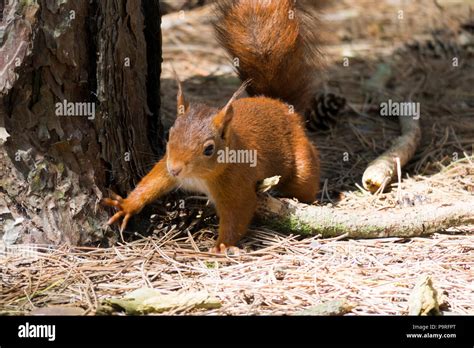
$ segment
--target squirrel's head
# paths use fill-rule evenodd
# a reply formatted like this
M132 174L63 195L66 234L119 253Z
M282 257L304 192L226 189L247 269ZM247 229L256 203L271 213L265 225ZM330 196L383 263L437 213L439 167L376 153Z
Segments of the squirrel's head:
M170 174L180 178L205 178L214 174L217 166L219 165L218 156L220 150L224 150L228 146L231 132L231 122L234 114L232 106L232 102L241 94L246 87L245 83L238 89L224 107L220 110L200 103L190 104L185 99L181 85L177 78L178 83L177 106L177 118L169 133L169 140L167 146L167 167Z

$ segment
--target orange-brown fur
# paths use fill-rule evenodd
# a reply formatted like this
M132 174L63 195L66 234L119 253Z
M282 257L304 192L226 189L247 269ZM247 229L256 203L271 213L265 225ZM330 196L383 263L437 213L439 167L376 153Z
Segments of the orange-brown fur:
M252 79L252 84L247 90L251 96L256 95L264 95L268 97L280 99L294 106L296 111L303 114L314 92L314 84L316 68L321 65L321 55L317 49L318 45L322 40L319 28L321 22L308 14L298 0L264 0L260 1L250 0L221 0L216 3L216 17L215 26L217 39L229 54L232 60L238 58L237 72L242 80ZM311 0L312 3L322 4L326 0Z
M140 182L132 193L125 200L118 196L103 202L108 205L117 207L120 211L109 220L111 224L123 217L122 230L126 225L129 218L140 211L145 205L174 188L180 188L205 193L215 205L220 220L218 237L214 251L219 252L236 244L245 234L255 211L257 203L256 184L260 180L277 175L282 176L277 189L286 196L296 198L303 202L313 202L319 189L319 153L306 136L302 117L281 100L260 96L235 100L247 85L242 86L222 109L213 108L203 104L190 104L186 101L179 82L177 102L178 115L174 125L171 129L166 154ZM230 1L225 1L223 6L230 6L231 14L223 19L227 23L219 28L220 34L236 44L239 50L245 45L248 38L236 27L235 32L230 29L231 21L245 15L252 9L262 14L256 17L258 22L254 30L255 37L253 44L268 45L273 49L270 60L284 62L283 67L294 73L300 74L298 78L303 81L308 71L299 71L298 65L305 50L300 48L301 34L296 27L289 24L282 13L293 5L292 0L264 1L271 4L267 10L279 12L267 16L255 1L239 0L234 8ZM270 64L247 60L242 52L242 61L252 66L240 76L253 78L251 90L256 93L262 91L270 96L283 99L299 105L305 104L301 99L306 97L307 85L299 98L294 88L298 88L297 83L287 86L289 94L285 94L285 81L289 83L286 75L269 77L273 74L283 74L280 68L265 70ZM217 159L219 151L227 149L234 150L256 150L257 164L254 168L247 163L220 163ZM276 27L290 25L287 41L281 47L278 40L271 38L268 30L257 30L268 25L259 22L271 17L280 22ZM205 153L211 144L214 151L210 156ZM273 88L276 94L268 93Z

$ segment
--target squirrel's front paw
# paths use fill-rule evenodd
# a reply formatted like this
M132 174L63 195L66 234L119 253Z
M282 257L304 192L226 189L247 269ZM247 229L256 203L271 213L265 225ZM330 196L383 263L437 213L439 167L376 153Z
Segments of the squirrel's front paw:
M114 207L118 209L118 212L113 215L108 221L107 224L110 225L118 221L123 217L123 220L120 229L121 232L123 232L127 225L130 218L142 209L130 199L124 199L120 196L116 194L112 193L112 198L105 198L100 202L104 205Z
M221 254L225 254L231 256L239 256L244 253L243 250L242 250L235 246L227 246L223 243L220 243L220 244L213 247L209 250L210 253Z

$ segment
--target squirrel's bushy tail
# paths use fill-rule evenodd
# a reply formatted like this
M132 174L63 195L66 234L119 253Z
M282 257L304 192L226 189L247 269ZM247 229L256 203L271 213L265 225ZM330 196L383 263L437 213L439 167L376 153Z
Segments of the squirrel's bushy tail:
M319 24L316 18L312 17L294 0L216 0L216 20L214 24L218 41L227 51L231 57L242 81L252 79L251 85L246 89L250 95L263 95L273 98L280 99L294 106L296 111L304 112L314 93L314 83L316 74L321 64L321 56L318 50L318 45L320 41L318 28Z

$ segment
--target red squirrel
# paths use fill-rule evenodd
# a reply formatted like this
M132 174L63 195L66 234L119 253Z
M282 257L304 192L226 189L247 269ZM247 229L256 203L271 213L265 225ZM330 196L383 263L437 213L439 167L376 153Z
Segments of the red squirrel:
M218 238L211 252L222 253L235 246L246 233L255 212L257 203L256 185L258 181L277 175L281 177L276 189L284 196L308 203L315 201L319 188L320 165L318 152L305 133L304 121L298 112L303 112L311 97L314 76L310 73L318 67L319 53L311 46L316 39L311 17L292 0L221 0L216 3L216 20L214 24L218 41L227 51L236 64L237 72L242 80L252 80L243 83L222 109L198 103L188 103L178 77L177 118L169 133L169 139L164 156L125 199L117 195L103 200L104 205L116 207L118 211L108 222L109 226L122 218L121 231L125 228L130 218L141 211L143 207L170 191L177 188L206 194L215 206L219 220ZM240 150L253 151L256 155L255 165L218 160L219 155L228 150L236 151ZM245 89L251 97L236 99Z

